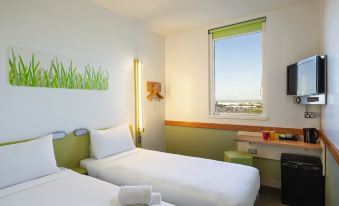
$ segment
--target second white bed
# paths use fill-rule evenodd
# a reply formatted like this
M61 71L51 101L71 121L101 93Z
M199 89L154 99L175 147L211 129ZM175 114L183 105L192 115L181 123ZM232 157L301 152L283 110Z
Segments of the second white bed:
M81 160L81 166L88 169L89 175L117 185L139 185L148 184L153 186L153 190L161 193L164 200L172 203L178 206L253 206L260 187L259 173L257 169L250 167L241 165L185 156L166 153L142 149L137 148L133 150L115 155L99 160L91 159Z

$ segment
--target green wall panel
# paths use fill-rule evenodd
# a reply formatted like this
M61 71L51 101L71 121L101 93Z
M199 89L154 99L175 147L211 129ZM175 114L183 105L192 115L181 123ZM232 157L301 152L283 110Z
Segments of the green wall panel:
M234 138L237 134L237 132L211 129L195 128L188 127L166 126L165 131L166 151L172 153L180 154L184 155L200 157L222 161L223 159L224 151L229 150L236 150L237 147Z
M339 167L338 165L331 154L327 149L326 151L326 178L325 182L326 206L338 206L339 204Z
M262 181L266 182L275 183L280 182L281 178L281 174L280 161L276 160L267 159L261 158L254 158L254 167L258 168L259 170L260 176Z
M237 150L237 143L234 139L238 133L235 131L229 131L213 129L194 128L190 127L170 126L165 126L166 151L172 153L218 160L223 161L224 151L229 150ZM260 158L254 158L254 166L259 169L261 178L263 180L266 182L271 182L275 183L280 182L280 161Z

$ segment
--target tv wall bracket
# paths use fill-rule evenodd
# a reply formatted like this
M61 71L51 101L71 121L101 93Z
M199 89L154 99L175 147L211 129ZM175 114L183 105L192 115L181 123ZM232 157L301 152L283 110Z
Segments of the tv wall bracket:
M317 105L322 104L320 105L325 104L326 104L327 100L326 102L326 94L317 94L319 95L302 96L297 96L295 99L296 103L301 104L319 104Z

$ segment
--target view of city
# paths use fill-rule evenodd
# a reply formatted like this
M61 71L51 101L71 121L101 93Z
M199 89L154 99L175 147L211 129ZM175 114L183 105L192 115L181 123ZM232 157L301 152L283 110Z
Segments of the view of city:
M222 101L218 102L218 100L215 105L215 112L220 114L221 113L238 113L257 114L262 114L263 111L262 106L262 102L260 101L239 101L235 102L227 101Z

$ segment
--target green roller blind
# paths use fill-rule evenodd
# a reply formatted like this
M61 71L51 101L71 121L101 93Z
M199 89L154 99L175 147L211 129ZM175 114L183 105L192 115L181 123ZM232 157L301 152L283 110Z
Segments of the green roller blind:
M209 32L212 36L212 39L216 39L243 34L253 32L262 30L263 23L265 22L266 18L264 17L262 18L253 20L227 26L219 28L209 30Z

